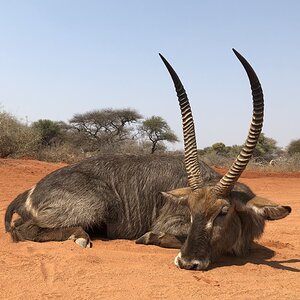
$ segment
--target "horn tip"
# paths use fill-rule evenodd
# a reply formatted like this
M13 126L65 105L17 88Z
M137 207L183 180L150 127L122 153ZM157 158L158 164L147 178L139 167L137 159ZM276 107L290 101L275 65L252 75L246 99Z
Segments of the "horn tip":
M160 52L159 54L160 58L165 62L166 62L166 60L162 54Z
M232 50L237 57L240 57L241 55L238 51L233 48L232 49Z

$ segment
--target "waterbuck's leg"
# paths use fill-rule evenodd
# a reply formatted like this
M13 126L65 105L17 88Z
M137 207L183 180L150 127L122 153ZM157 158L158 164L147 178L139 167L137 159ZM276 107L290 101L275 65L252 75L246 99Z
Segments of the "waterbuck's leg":
M166 248L176 248L180 249L183 244L185 239L184 237L180 237L167 233L162 232L158 233L155 233L151 231L146 233L135 241L137 244L154 245L155 245Z
M190 226L190 220L188 208L182 207L178 211L178 206L173 207L172 203L167 203L163 208L159 217L152 226L151 230L136 240L136 243L140 244L151 245L155 245L166 248L175 248L180 249L184 243L187 237ZM173 214L170 217L170 212ZM184 211L186 208L186 212Z
M90 247L90 238L88 234L80 227L58 228L42 228L37 225L31 220L30 220L11 229L11 234L14 241L23 241L28 240L37 242L56 241L73 240L82 247Z

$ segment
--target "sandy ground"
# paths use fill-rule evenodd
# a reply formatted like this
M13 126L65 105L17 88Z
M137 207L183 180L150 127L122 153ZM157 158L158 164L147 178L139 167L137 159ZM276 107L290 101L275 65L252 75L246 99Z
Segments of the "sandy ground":
M247 172L241 180L252 188L256 193L281 203L292 206L293 210L290 216L282 220L268 223L263 237L254 245L250 256L243 258L223 257L207 271L189 271L177 269L172 262L179 251L152 246L137 245L132 241L120 240L110 241L94 240L92 249L82 249L71 241L61 242L36 243L32 242L12 243L9 234L4 233L4 223L0 221L0 299L164 299L300 299L300 174L266 174ZM48 173L63 165L27 160L0 160L0 214L3 221L6 207L15 196L31 186Z

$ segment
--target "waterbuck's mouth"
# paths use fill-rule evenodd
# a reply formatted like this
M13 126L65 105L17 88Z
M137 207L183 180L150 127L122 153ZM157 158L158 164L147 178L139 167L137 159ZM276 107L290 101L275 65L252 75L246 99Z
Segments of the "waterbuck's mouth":
M181 252L179 252L174 261L175 265L179 268L189 270L206 270L208 267L210 263L210 260L206 258L207 259L202 260L194 259L190 260L183 258Z

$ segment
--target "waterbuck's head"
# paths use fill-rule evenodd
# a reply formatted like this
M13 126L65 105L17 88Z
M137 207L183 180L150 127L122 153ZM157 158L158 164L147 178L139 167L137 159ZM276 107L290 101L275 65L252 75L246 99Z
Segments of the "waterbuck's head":
M171 76L175 86L181 110L183 127L185 155L185 164L188 177L189 187L162 193L171 200L187 206L190 210L192 223L186 240L174 262L178 267L186 269L202 270L207 268L210 263L220 255L227 252L237 255L245 255L251 242L262 234L264 228L265 220L274 220L283 218L291 212L291 207L278 205L266 199L257 196L246 186L237 182L250 159L259 137L263 123L264 103L261 85L253 69L243 56L233 49L234 53L242 64L249 78L253 99L253 116L247 139L240 153L227 173L217 182L205 182L199 166L193 118L188 98L182 83L174 70L164 57L160 55Z

